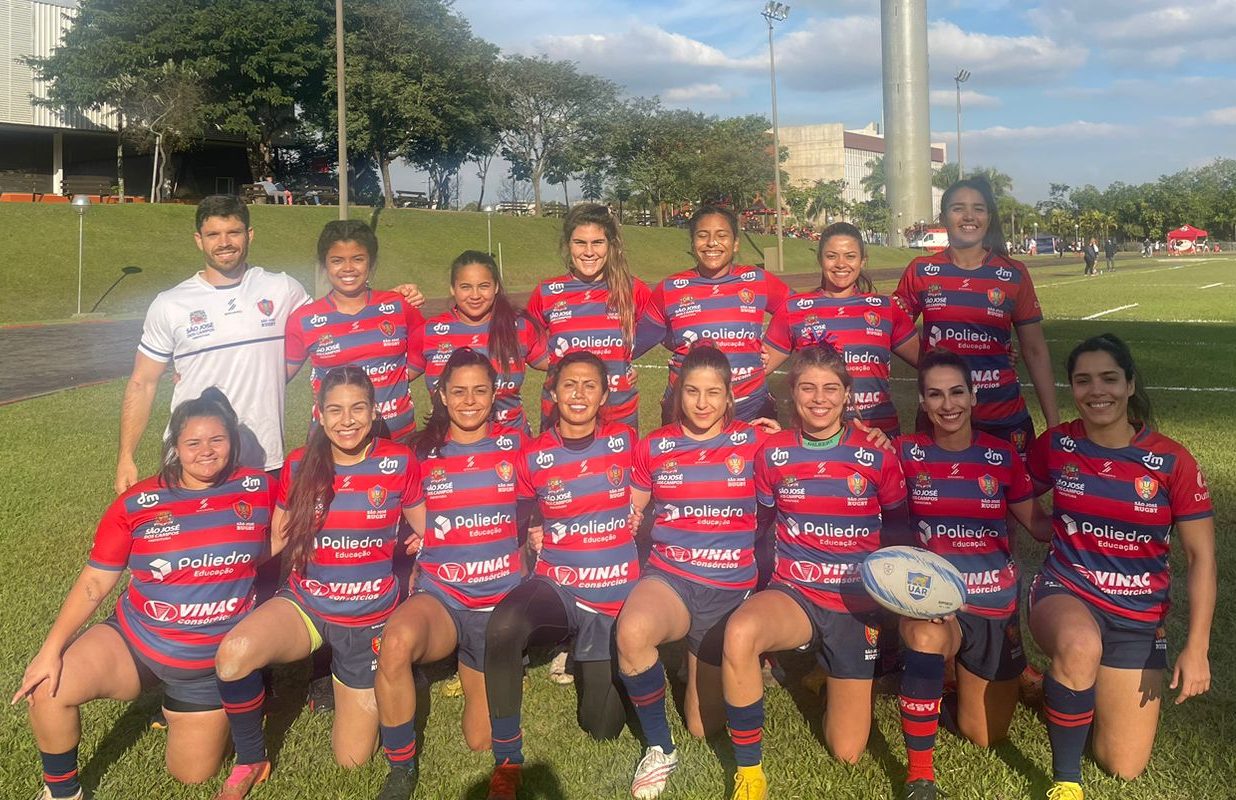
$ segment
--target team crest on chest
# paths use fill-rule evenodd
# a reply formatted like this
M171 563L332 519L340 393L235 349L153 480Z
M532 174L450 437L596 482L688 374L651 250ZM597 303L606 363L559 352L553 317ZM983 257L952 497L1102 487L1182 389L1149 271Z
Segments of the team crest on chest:
M850 492L855 496L861 496L864 492L867 486L867 479L857 472L851 474L847 480L847 484Z
M623 468L617 465L611 465L607 470L607 477L612 486L617 487L621 485L623 477Z
M726 464L727 468L732 475L737 477L742 474L743 469L745 465L745 460L740 456L733 454L726 459Z
M1157 480L1148 475L1144 475L1134 480L1134 486L1138 496L1147 501L1151 500L1158 493L1159 484Z
M389 320L383 319L379 324L379 328L384 335L388 337L393 336L395 332L395 324Z
M156 513L154 520L155 524L162 526L166 526L172 524L173 520L173 515L168 511L160 511Z
M501 481L506 482L510 481L514 473L514 469L511 463L505 461L495 464L495 469Z
M253 512L253 508L251 504L243 500L234 503L233 508L237 516L242 520L246 521L251 519Z
M555 494L560 493L564 490L565 485L562 479L556 478L552 478L547 481L547 490L551 493Z
M190 312L189 319L190 325L199 325L205 323L207 320L207 316L205 310L195 310Z
M267 317L272 316L274 309L274 305L271 300L264 298L257 303L257 307L260 313Z
M368 490L367 495L369 501L372 507L376 509L382 507L387 499L388 493L385 487L381 486L373 486Z
M988 497L994 497L998 489L998 484L994 477L988 474L984 474L978 478L978 485L983 494Z
M755 299L755 295L754 291L748 288L743 288L739 290L739 295L740 301L744 304L749 305L753 303Z
M869 310L864 313L864 319L867 325L871 327L878 327L880 322L880 317L875 311Z
M1011 432L1010 440L1017 452L1021 453L1025 451L1027 442L1027 436L1025 431L1019 430Z
M1007 296L1004 290L999 287L993 287L987 291L987 297L992 306L1001 306Z
M431 482L440 482L446 480L447 475L444 467L436 466L430 470L430 478Z

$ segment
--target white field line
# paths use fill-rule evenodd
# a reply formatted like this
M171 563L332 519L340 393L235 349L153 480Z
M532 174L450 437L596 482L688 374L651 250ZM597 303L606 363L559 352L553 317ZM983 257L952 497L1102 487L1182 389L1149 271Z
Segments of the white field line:
M1199 262L1178 263L1174 260L1158 259L1153 262L1159 265L1144 267L1140 266L1123 268L1116 271L1043 283L1035 283L1035 290L1076 284L1097 279L1109 279L1127 276L1144 276L1148 274L1191 267L1218 266L1217 262Z
M1082 320L1092 320L1107 315L1139 306L1138 302L1108 309L1088 316L1082 317Z
M1198 287L1201 289L1206 289L1218 287L1225 285L1223 282L1218 282Z

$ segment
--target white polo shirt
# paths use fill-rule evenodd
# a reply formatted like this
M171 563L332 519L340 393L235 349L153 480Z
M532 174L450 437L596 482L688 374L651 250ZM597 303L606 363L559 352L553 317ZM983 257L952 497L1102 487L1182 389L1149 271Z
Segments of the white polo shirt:
M147 313L138 352L158 362L172 361L176 376L171 406L173 410L183 401L196 398L207 388L215 386L224 392L238 415L242 431L241 465L266 470L280 468L284 462L283 433L285 387L284 344L285 322L293 310L311 299L302 286L288 275L249 266L236 286L216 287L206 281L201 272L156 296Z

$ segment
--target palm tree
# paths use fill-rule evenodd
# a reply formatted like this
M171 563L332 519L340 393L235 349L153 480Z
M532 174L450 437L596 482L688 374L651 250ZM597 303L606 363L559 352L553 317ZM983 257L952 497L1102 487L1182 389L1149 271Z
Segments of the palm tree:
M865 165L871 172L859 181L862 188L871 199L884 198L886 185L886 173L882 156L869 160Z

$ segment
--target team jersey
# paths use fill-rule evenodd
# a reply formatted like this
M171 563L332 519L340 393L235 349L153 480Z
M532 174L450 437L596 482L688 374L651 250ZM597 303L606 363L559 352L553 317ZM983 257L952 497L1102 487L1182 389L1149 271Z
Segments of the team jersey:
M1009 443L987 433L975 432L971 446L961 452L939 448L929 434L903 435L895 444L909 490L909 523L921 546L947 559L965 577L967 611L984 617L1003 618L1013 614L1017 607L1019 572L1011 550L1006 522L1009 504L1031 500L1035 494L1022 460Z
M1204 476L1190 453L1175 441L1143 426L1126 448L1108 449L1087 439L1082 421L1076 420L1045 431L1033 444L1028 461L1031 476L1040 490L1053 489L1053 535L1043 572L1074 590L1082 598L1138 628L1156 628L1163 622L1169 607L1170 570L1168 565L1171 529L1175 522L1212 517L1213 508Z
M268 471L283 466L283 431L286 372L284 365L284 339L286 323L293 311L311 299L299 283L289 276L249 266L237 284L225 287L211 286L200 273L157 295L147 311L138 352L159 363L173 362L174 376L171 406L173 410L184 401L197 398L209 387L217 387L225 394L241 422L254 435L242 437L239 464Z
M665 279L654 289L637 329L636 355L641 355L659 342L670 352L668 392L676 383L685 357L696 342L708 341L728 357L731 368L733 393L739 418L748 420L758 416L768 396L761 351L765 316L781 306L792 291L778 277L753 266L733 265L726 274L716 278L705 278L692 268Z
M887 297L873 294L834 298L817 291L788 298L775 313L765 334L765 343L779 352L788 354L816 343L826 341L842 353L853 382L851 390L853 409L861 420L895 437L899 432L897 413L889 389L891 352L917 335L913 323L902 309Z
M158 478L143 479L114 501L100 520L88 561L91 567L112 571L130 570L130 582L117 601L116 616L126 640L148 659L185 673L212 672L218 643L255 604L253 584L258 562L267 549L273 498L270 478L263 472L241 468L219 486L198 490L169 487Z
M524 448L517 463L520 495L537 499L543 520L544 539L535 571L565 588L580 605L615 618L639 575L638 552L629 526L631 469L637 438L632 428L616 423L604 423L596 429L594 441L583 450L568 450L556 428L548 429Z
M403 510L423 503L418 464L407 447L384 439L375 439L364 460L354 465L335 465L334 493L321 530L315 535L312 549L303 569L290 572L288 587L299 603L327 621L346 626L368 626L386 620L398 602L398 583L393 572L394 549L399 545L399 523ZM303 447L290 454L289 467L282 472L277 501L280 508L285 508L292 486L304 458Z
M459 609L490 610L522 580L517 529L517 487L516 464L526 438L522 430L493 425L487 437L466 445L448 439L441 447L427 454L422 467L422 479L426 508L426 528L417 562L416 589L429 591Z
M965 270L952 264L946 251L913 259L907 267L893 297L914 320L922 316L924 346L944 348L961 356L970 369L978 401L972 412L975 425L986 428L1007 428L1024 424L1029 418L1011 355L1011 334L1013 327L1041 322L1042 315L1029 273L1021 262L990 252L981 267Z
M632 364L632 344L623 336L617 313L608 309L609 291L607 280L602 279L589 283L569 274L541 281L528 299L527 311L546 330L546 348L549 366L553 366L567 354L582 350L595 353L606 366L609 392L605 413L606 419L638 428L638 396L637 373ZM644 281L633 279L633 308L636 320L640 319L651 293ZM553 408L546 389L542 397L542 417L547 420Z
M379 414L386 420L392 439L401 440L416 429L415 414L409 391L409 376L408 372L410 335L424 323L421 314L406 303L401 295L395 292L371 291L364 308L354 315L340 312L330 294L298 309L288 319L285 343L285 358L288 365L299 366L308 358L312 364L311 377L312 392L316 397L326 372L335 367L354 365L362 367L373 383ZM316 404L313 410L313 419L319 418Z
M435 391L446 364L456 349L467 346L488 357L489 321L476 324L465 321L452 309L427 321L415 329L409 361L414 371L425 375L426 388L431 392ZM525 365L542 358L543 345L535 326L523 315L516 317L516 328L520 357L504 371L494 358L490 359L499 375L494 404L496 422L505 426L526 429L527 424L520 393L525 375Z
M757 582L753 548L756 525L754 466L756 453L766 437L757 429L737 419L709 440L698 441L687 436L678 423L662 427L640 442L636 448L631 481L633 488L651 492L654 517L649 564L694 582L726 589L751 589Z

